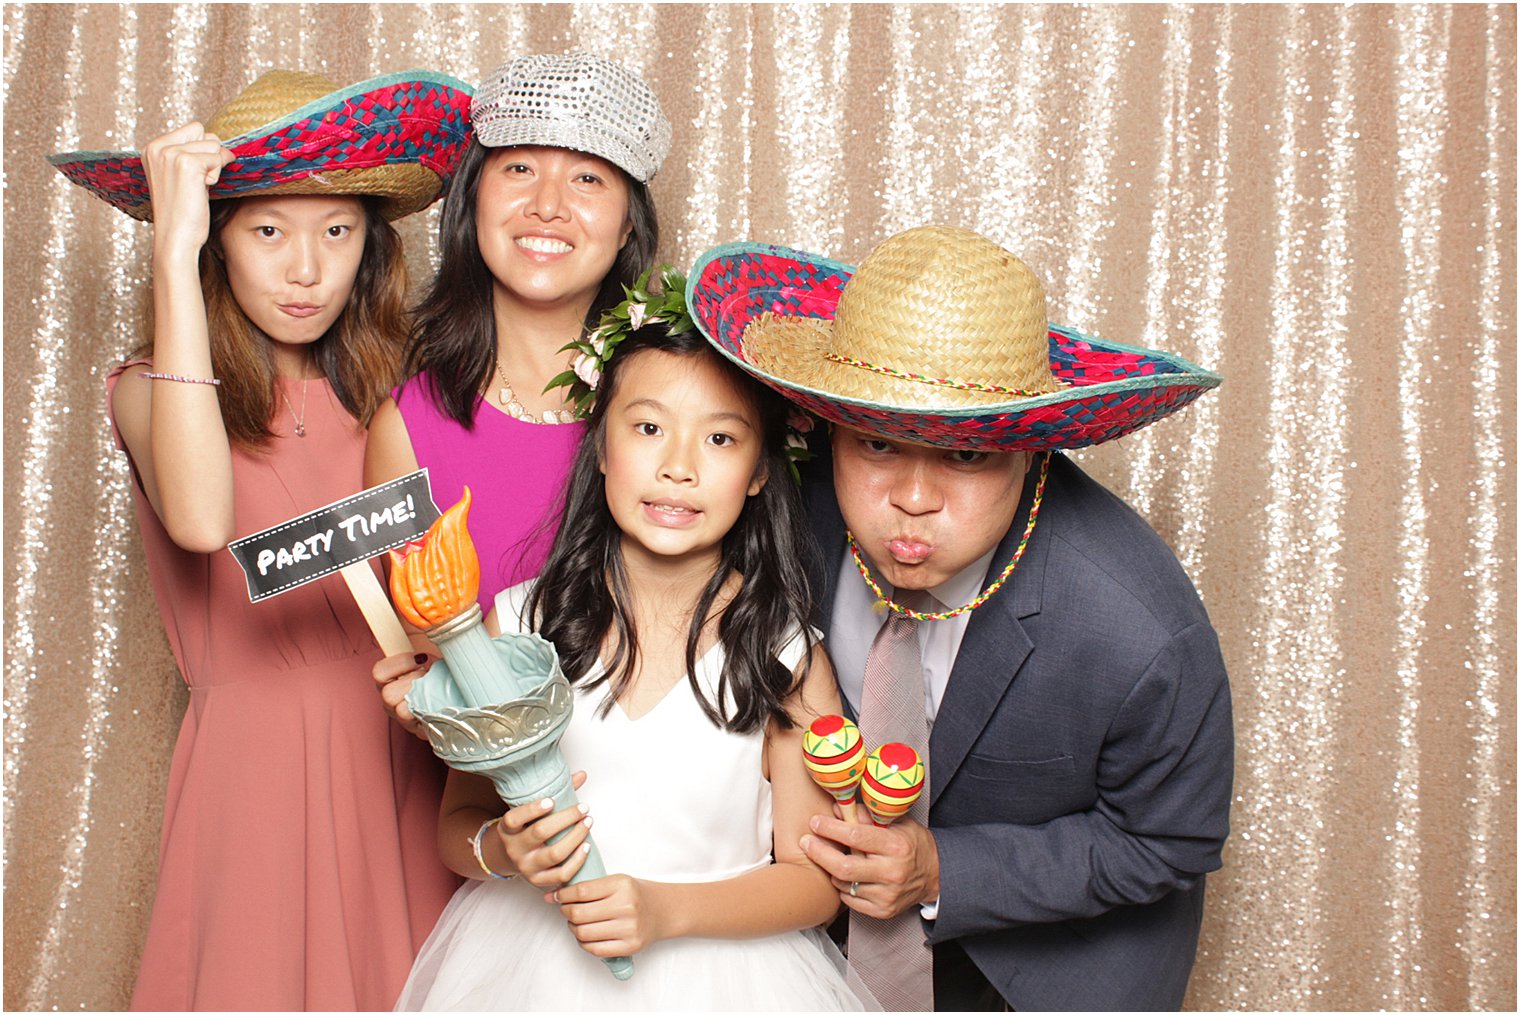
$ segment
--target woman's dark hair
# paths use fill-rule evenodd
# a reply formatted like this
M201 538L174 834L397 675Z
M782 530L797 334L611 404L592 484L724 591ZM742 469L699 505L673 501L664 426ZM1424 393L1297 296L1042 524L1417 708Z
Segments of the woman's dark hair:
M441 411L467 429L473 428L480 391L495 367L497 339L492 299L493 279L480 254L476 226L476 202L485 164L495 149L483 147L473 136L444 198L439 230L440 266L415 311L402 372L407 378L426 371L425 390ZM628 215L632 229L594 299L583 326L593 328L603 312L624 299L622 286L630 286L653 262L659 238L658 215L647 187L614 166L628 184Z
M377 198L359 197L365 216L365 246L347 305L329 329L313 346L313 357L343 407L365 426L398 379L400 352L408 327L405 309L406 277L401 238L383 215ZM238 208L240 199L221 199L210 202L209 239L199 254L199 273L205 306L213 374L222 381L217 390L226 433L234 444L250 451L264 448L273 436L269 423L278 406L277 377L272 344L260 337L232 294L221 249L220 234ZM151 299L146 308L145 333L149 338L138 354L151 353L154 324Z
M625 691L638 665L638 635L631 612L621 533L607 504L600 463L605 446L607 410L614 400L622 370L636 357L661 353L686 357L705 356L723 368L756 411L761 424L762 452L757 466L768 478L760 492L748 498L736 522L723 539L719 563L702 590L689 628L685 653L686 677L709 720L736 733L748 733L773 720L786 729L792 725L783 704L801 683L776 657L785 645L800 634L806 649L803 675L815 641L808 623L812 594L802 561L808 559L811 542L799 492L789 473L786 449L788 405L782 398L723 359L695 329L672 337L662 323L631 332L605 367L588 427L567 480L560 525L545 566L524 608L524 618L540 618L534 629L557 647L568 680L581 681L597 662L607 632L614 632L612 655L603 674L587 686L612 682L603 715ZM716 702L709 700L696 676L699 640L724 584L737 573L741 586L718 618L718 636L725 654Z

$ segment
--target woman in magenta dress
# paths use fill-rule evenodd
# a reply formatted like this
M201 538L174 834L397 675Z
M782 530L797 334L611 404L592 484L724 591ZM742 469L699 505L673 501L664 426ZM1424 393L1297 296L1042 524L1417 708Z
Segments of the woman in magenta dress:
M538 573L553 537L557 501L584 426L561 392L543 393L548 382L567 369L575 351L567 351L653 262L659 232L648 184L670 148L671 128L649 86L620 64L585 54L523 56L492 71L477 92L471 114L475 130L443 205L438 272L418 309L405 363L408 381L375 413L364 475L371 486L427 466L435 503L444 508L458 500L466 483L485 510L477 512L471 528L481 561L480 605L488 612L498 591Z
M401 243L388 221L423 208L436 197L467 135L468 88L446 76L414 72L381 77L341 90L319 77L275 70L258 80L203 127L194 122L157 138L142 153L72 153L53 159L68 176L135 217L154 219L152 334L143 356L116 369L107 381L114 434L132 466L134 496L152 581L169 641L191 695L171 766L153 914L132 1001L134 1009L374 1009L392 1006L413 958L457 881L439 862L434 834L443 771L423 745L395 726L375 699L369 668L377 650L349 593L333 576L252 605L227 543L361 490L364 427L394 376L405 316Z

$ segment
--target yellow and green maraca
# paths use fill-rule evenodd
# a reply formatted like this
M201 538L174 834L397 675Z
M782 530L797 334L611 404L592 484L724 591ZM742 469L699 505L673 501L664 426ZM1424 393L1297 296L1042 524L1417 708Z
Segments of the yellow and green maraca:
M803 735L804 762L815 782L839 802L845 821L858 822L855 806L857 791L876 824L884 827L905 814L922 793L925 773L921 758L911 746L899 743L886 744L868 753L859 728L850 719L837 715L824 715L813 721Z

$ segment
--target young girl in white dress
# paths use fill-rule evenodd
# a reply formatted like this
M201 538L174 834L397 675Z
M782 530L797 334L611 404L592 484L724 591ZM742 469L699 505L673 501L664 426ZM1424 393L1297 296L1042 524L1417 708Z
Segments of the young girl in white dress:
M811 816L831 811L832 798L812 783L802 763L801 734L813 717L840 709L831 668L807 621L809 598L801 564L806 525L787 457L787 403L724 361L694 329L674 335L662 322L631 331L604 364L588 431L569 478L560 530L539 579L500 592L488 629L537 632L556 645L577 701L560 746L580 785L580 807L552 813L547 800L506 810L486 779L452 770L441 811L440 847L449 866L472 880L457 892L415 963L398 1010L859 1010L867 1003L847 983L843 959L819 928L836 916L839 894L797 846ZM572 886L592 826L609 875ZM599 959L636 955L632 979L618 982Z

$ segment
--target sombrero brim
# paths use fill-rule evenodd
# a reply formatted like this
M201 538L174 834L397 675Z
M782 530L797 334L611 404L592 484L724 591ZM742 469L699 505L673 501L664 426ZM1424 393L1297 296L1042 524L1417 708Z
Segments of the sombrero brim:
M1221 383L1222 377L1172 354L1100 339L1057 324L1048 329L1051 372L1068 387L1052 393L1010 399L993 395L987 404L907 405L847 396L837 391L850 385L829 382L835 372L859 369L823 360L828 333L825 327L795 328L784 332L793 347L784 351L767 349L763 368L744 340L746 326L761 313L831 321L839 298L854 272L853 267L792 248L762 244L737 243L719 246L700 256L688 276L687 303L694 320L712 344L738 366L822 418L891 439L956 449L1009 452L1075 449L1117 439L1170 415Z
M387 219L395 219L422 209L436 199L461 158L470 134L471 86L448 75L411 70L373 78L323 96L274 121L222 143L237 157L222 170L209 195L214 199L285 193L367 194L381 198ZM71 151L47 157L70 180L136 219L151 221L151 201L139 151Z

